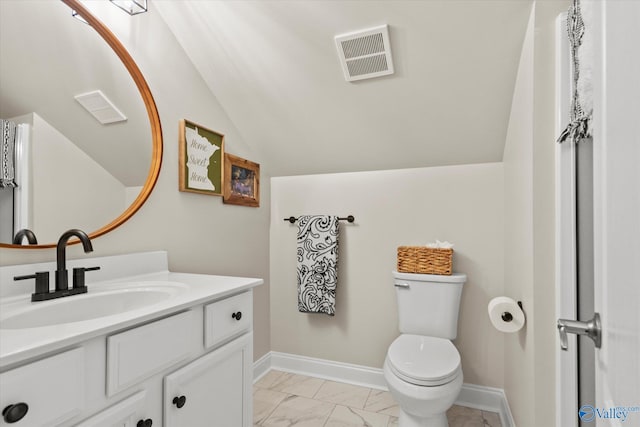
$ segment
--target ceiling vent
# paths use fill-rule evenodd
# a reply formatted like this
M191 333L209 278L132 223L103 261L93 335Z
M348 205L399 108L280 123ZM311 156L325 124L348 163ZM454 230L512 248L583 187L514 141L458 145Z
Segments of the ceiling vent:
M388 29L387 25L336 36L335 39L339 57L346 80L351 81L373 78L386 75L393 74L394 70L391 54Z
M88 111L102 124L107 124L124 121L128 120L123 114L99 89L98 90L78 95L77 94L74 98Z

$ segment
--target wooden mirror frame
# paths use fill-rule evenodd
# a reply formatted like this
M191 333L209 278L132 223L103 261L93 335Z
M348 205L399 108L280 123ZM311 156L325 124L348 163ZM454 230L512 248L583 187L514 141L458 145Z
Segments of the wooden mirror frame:
M158 179L162 161L163 140L160 119L156 105L148 85L136 63L122 44L117 38L104 24L91 14L85 6L78 0L62 0L71 10L75 10L107 43L121 60L133 79L143 99L151 126L152 146L151 164L144 187L131 205L119 216L108 224L89 234L89 238L93 239L109 232L121 225L137 212L147 199L152 191ZM0 248L33 249L51 248L56 247L56 243L50 243L34 245L20 245L0 243ZM69 244L78 243L78 239L73 239Z

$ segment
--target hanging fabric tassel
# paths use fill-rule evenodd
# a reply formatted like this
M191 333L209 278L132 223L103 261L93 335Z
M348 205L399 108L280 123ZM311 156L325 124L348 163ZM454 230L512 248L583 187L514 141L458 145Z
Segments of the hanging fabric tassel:
M567 31L569 40L571 47L571 57L573 65L573 92L571 108L570 122L557 139L558 144L570 139L575 143L592 136L591 123L592 111L585 112L583 108L579 86L585 86L580 80L580 65L579 50L581 46L585 32L585 26L582 15L579 0L573 0L573 5L569 8L567 20Z
M2 138L0 141L0 188L10 188L17 187L15 179L15 153L14 155L15 147L16 124L11 121L0 119L0 126L2 133Z

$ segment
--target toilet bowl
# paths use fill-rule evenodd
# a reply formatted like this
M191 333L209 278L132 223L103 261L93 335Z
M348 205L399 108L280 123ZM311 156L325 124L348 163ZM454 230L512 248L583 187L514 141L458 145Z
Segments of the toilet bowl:
M384 363L383 374L390 392L400 407L400 414L399 423L400 427L447 427L446 411L451 407L459 395L463 381L463 375L460 363L460 357L456 349L450 341L445 339L406 334L397 338L390 346Z
M466 280L466 274L456 274L445 276L403 273L393 272L394 282L397 292L399 323L401 335L394 340L388 349L383 369L384 377L390 392L400 407L399 427L448 427L446 412L456 400L462 387L463 377L460 354L451 341L457 334L458 314L462 287Z

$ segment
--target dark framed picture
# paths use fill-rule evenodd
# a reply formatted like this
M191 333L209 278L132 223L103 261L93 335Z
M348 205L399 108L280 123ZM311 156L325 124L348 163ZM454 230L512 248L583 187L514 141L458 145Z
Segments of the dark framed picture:
M221 196L223 191L224 135L194 123L187 120L181 120L179 124L179 191Z
M224 159L224 187L223 202L227 204L233 204L254 207L259 207L259 189L260 165L242 158L229 154L225 154Z

